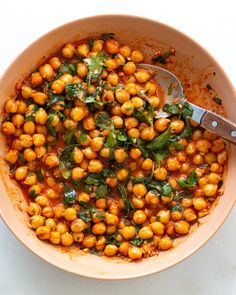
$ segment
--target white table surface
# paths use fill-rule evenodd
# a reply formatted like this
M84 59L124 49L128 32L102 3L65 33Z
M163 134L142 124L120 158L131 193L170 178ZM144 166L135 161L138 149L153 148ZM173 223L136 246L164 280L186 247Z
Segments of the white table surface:
M168 271L140 279L128 281L98 281L75 276L64 272L51 266L31 253L13 236L1 219L0 221L0 295L32 295L47 294L65 295L76 294L80 295L99 294L164 294L219 295L223 294L228 295L236 294L236 209L234 209L226 222L215 236L199 251L194 255ZM60 1L45 1L8 0L0 2L0 30L1 34L0 53L0 76L13 58L29 44L44 33L66 22L90 15L112 13L121 13L138 15L152 18L173 26L178 29L190 35L204 46L220 63L236 87L236 66L235 59L236 45L235 41L236 29L236 20L233 0L217 1L203 0L193 1L167 1L99 0L82 1L78 0Z

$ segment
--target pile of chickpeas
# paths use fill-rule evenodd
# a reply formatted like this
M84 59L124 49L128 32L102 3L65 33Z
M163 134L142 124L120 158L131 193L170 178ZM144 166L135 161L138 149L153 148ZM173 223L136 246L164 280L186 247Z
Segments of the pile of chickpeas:
M5 158L9 165L10 175L20 186L28 202L29 227L33 229L39 239L46 240L55 245L69 246L73 245L85 251L107 256L118 256L131 260L135 260L156 255L161 251L170 249L173 245L174 239L189 233L191 226L208 213L214 201L218 195L227 156L223 140L198 126L192 121L193 132L188 138L179 138L178 143L184 146L182 150L171 149L166 159L158 163L151 157L145 158L141 149L136 146L108 148L105 143L110 131L96 127L96 119L101 111L105 111L112 120L115 129L125 131L129 138L139 138L148 143L170 128L171 134L181 134L187 122L174 116L154 119L153 126L138 120L134 115L135 108L145 110L146 103L155 108L155 116L158 112L162 101L161 92L150 71L139 68L139 63L144 61L143 53L138 50L133 50L127 45L121 45L113 38L105 40L98 38L91 43L87 39L81 42L65 44L57 55L51 57L17 87L17 94L15 98L10 98L5 105L5 119L2 125L2 130L6 137L9 148ZM100 79L107 83L100 100L109 102L108 106L90 110L87 104L75 98L73 103L68 108L65 101L58 101L47 108L47 104L50 99L49 88L53 94L65 96L65 88L67 84L82 83L88 94L94 93L98 87L97 83L88 83L87 78L89 70L83 59L96 55L103 50L107 57ZM100 173L111 165L116 174L106 176L104 183L109 187L109 193L97 199L94 194L82 189L77 189L76 201L70 207L63 202L64 184L82 180L92 173ZM72 130L86 135L84 140L79 142L72 152L74 165L69 179L64 179L59 165L61 150L66 146L65 134ZM170 196L163 196L147 188L144 183L133 183L130 176L142 178L152 175L154 180L165 181L170 184L173 191ZM191 171L195 171L198 177L198 184L189 189L187 194L180 193L184 191L178 184L177 179L184 179ZM117 192L117 186L120 182L125 185L132 208L128 216L126 216L124 202ZM95 208L89 222L84 221L79 214L83 203L88 203ZM76 74L64 73L58 77L58 71L64 62L77 64ZM52 136L48 129L48 119L50 111L56 111L51 124L58 136ZM36 173L40 167L41 178ZM60 111L64 118L59 115ZM140 242L135 244L135 240ZM175 197L179 194L180 198Z

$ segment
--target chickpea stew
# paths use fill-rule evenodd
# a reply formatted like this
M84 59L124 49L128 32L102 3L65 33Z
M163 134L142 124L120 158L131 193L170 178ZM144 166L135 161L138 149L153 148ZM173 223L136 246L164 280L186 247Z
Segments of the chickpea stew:
M189 233L191 226L208 213L217 196L221 194L222 177L227 157L225 144L222 139L199 127L191 118L192 110L188 103L163 104L163 92L153 78L153 71L139 68L139 63L143 62L145 55L140 51L118 43L113 34L103 34L99 37L65 44L57 55L51 57L17 87L17 94L15 98L10 98L5 105L5 118L2 125L9 149L6 155L10 176L17 181L28 202L29 227L33 229L39 239L46 240L52 244L67 247L73 245L86 252L110 257L118 256L132 261L156 255L173 247L174 240ZM174 54L173 49L168 56L159 54L154 60L160 64L166 63L169 56ZM157 118L158 112L162 109L171 115L167 118Z

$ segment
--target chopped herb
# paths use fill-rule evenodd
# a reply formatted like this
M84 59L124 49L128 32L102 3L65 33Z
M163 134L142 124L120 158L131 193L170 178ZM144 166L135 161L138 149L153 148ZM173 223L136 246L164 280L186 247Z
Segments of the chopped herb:
M118 242L116 238L118 234L118 232L113 233L115 234L105 236L106 238L106 244L112 244L117 246L118 247L120 246L120 242Z
M103 184L100 184L96 189L94 193L95 193L96 197L96 199L104 198L106 195L108 191L108 189L107 185Z
M222 105L222 100L220 98L216 97L212 99L217 103L217 104Z
M81 207L79 213L79 217L86 223L90 222L92 219L87 209L86 211L84 207Z
M104 52L99 52L96 56L92 56L84 59L84 61L89 71L87 77L88 86L92 83L94 83L98 81L105 67L104 61L108 58Z
M186 126L188 127L185 127L183 131L180 133L179 138L184 138L189 137L192 133L193 131L191 127L190 126Z
M173 91L173 89L172 82L168 87L168 92L167 90L168 95L171 95Z
M57 136L56 132L53 127L52 125L53 119L54 121L55 112L51 112L50 114L49 112L47 124L47 128L49 132L49 134L55 138L57 138Z
M195 171L191 171L185 180L181 179L177 179L178 184L183 188L188 188L192 187L196 185L198 181L198 177Z
M166 64L167 63L167 59L172 55L173 55L175 54L171 51L167 51L163 53L164 54L158 55L153 57L152 60L154 62L158 62L162 64Z
M71 174L71 170L73 167L74 163L73 156L73 152L75 147L80 146L77 144L72 144L74 145L70 145L61 150L59 158L59 168L61 172L63 177L66 179L68 179L69 178Z
M138 238L133 239L131 242L132 245L136 247L140 247L140 246L143 242L143 240L142 239L138 237Z
M103 112L104 113L100 113L96 119L96 126L102 129L109 130L113 127L113 123L111 119L109 118L108 114Z
M69 207L73 205L76 199L77 194L74 188L73 188L67 184L64 184L64 203Z
M133 208L131 203L128 197L126 189L124 185L119 183L118 186L118 191L122 199L125 206L126 213L126 217L128 217L131 209Z
M135 117L141 122L147 123L148 124L152 127L153 127L154 113L154 107L150 106L149 109L148 113L143 113L145 112L138 109L135 109L133 115Z
M172 148L172 146L175 150L180 151L185 150L185 148L186 148L184 144L181 144L175 141L171 143L170 148Z
M30 112L25 115L25 121L34 121L35 114L38 110L40 108L36 105L34 105L32 109L31 108Z
M170 212L173 212L178 211L179 212L183 212L183 207L179 204L177 204L175 205L170 208Z
M44 180L44 176L43 171L42 169L39 169L35 171L38 181L41 182Z
M164 196L170 196L170 195L172 192L172 188L170 184L168 183L167 183L162 187L161 191L161 194Z
M103 33L101 37L101 39L105 41L110 39L114 39L114 35L116 34L113 33Z
M154 151L161 150L162 150L168 145L171 138L171 135L169 127L167 130L153 140L147 144L147 148Z
M26 160L24 159L22 154L20 153L19 152L18 157L19 161L23 164L27 163L26 162Z
M30 190L29 193L30 197L34 199L36 196L36 191L34 190Z
M72 100L76 98L82 101L84 101L85 95L86 94L81 82L77 83L79 84L67 84L65 88L66 94L68 100Z
M52 95L52 97L48 102L46 106L46 109L50 108L51 106L60 101L64 102L65 101L65 97L61 95Z
M94 248L89 252L92 254L98 256L100 256L100 252L98 251Z
M64 74L68 73L74 76L77 72L77 63L63 63L60 67L58 71L58 73L56 77L56 79L57 79Z
M209 84L206 85L207 90L213 90L212 86Z

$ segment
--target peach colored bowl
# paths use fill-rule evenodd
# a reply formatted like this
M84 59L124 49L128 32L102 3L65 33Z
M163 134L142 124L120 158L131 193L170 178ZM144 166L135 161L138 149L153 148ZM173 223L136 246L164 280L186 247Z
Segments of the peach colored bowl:
M236 121L236 101L235 92L229 80L222 69L217 63L207 52L191 39L174 29L157 22L139 17L120 15L107 15L91 17L75 21L60 27L48 33L36 41L15 59L3 76L0 82L1 111L9 95L14 95L15 83L27 75L52 52L59 48L64 43L77 39L83 39L91 33L114 32L120 41L134 47L142 49L148 59L155 49L173 47L177 50L176 61L173 69L181 79L188 81L195 90L196 96L201 95L202 83L210 82L222 99L229 118ZM0 134L0 164L1 180L0 191L1 195L0 208L0 213L4 221L19 240L34 253L55 266L72 273L88 277L100 279L124 279L135 278L159 272L176 264L192 254L207 242L223 223L232 208L235 201L236 157L235 148L232 148L228 166L228 176L225 181L225 191L223 196L218 200L217 205L208 217L203 220L201 226L180 243L173 250L162 253L158 256L143 260L138 263L130 263L121 261L117 259L107 259L88 254L63 252L48 243L43 242L36 238L34 233L27 226L27 215L25 210L26 206L23 196L15 184L7 177L8 167L3 159L6 148L2 134ZM214 71L216 75L211 75Z

